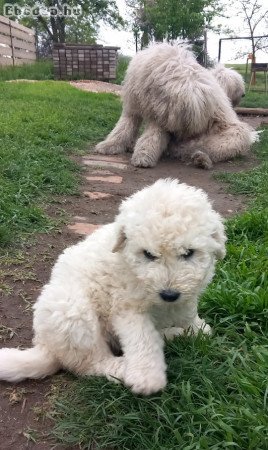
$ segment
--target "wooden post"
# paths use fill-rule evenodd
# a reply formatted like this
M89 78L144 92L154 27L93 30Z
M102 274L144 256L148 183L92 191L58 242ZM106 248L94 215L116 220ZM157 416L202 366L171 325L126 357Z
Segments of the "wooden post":
M10 36L11 44L12 53L12 57L13 67L15 64L14 49L13 42L12 29L12 25L10 19L9 21Z
M254 71L253 76L253 83L251 84L255 85L256 83L256 71ZM254 54L252 58L252 63L256 64L254 63L256 63L256 59Z

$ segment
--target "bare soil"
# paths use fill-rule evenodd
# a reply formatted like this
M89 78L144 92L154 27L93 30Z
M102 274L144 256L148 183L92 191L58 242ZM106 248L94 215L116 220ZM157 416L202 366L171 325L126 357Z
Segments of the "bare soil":
M122 86L116 84L105 82L94 80L81 80L77 81L71 81L70 84L75 87L86 91L99 93L100 92L113 93L117 95L121 95Z
M214 179L213 174L224 171L230 172L245 171L257 165L258 161L252 154L246 158L230 162L218 164L212 171L206 171L190 166L183 165L175 161L161 160L155 169L138 169L128 165L126 170L114 169L109 169L113 174L122 176L123 180L121 184L104 183L99 181L87 181L85 177L90 175L97 170L105 176L105 170L101 171L98 167L83 167L80 197L57 197L58 206L76 221L75 216L83 216L85 221L94 224L104 224L112 221L123 198L160 178L173 177L189 184L203 188L207 192L215 207L224 217L240 212L245 208L247 199L242 196L235 196L227 192L225 186ZM3 276L0 285L4 287L0 300L0 346L14 347L18 346L27 347L31 345L32 333L32 311L31 307L38 295L43 284L48 281L51 269L58 255L68 246L78 241L84 237L70 231L67 226L63 226L61 230L50 234L41 234L32 241L22 247L23 262L18 261L2 266ZM51 378L38 381L27 381L14 385L0 381L0 450L11 450L36 449L48 450L55 447L49 435L52 423L47 414L50 408L50 396L57 392L57 385L68 384L68 377L64 374L58 374ZM82 193L86 191L99 191L112 194L112 197L99 200L92 200ZM255 126L259 125L264 118L242 118ZM48 212L53 216L59 214L59 210L54 204L53 208L48 206ZM75 159L82 164L82 158ZM58 449L67 448L59 445ZM129 156L124 157L128 163Z

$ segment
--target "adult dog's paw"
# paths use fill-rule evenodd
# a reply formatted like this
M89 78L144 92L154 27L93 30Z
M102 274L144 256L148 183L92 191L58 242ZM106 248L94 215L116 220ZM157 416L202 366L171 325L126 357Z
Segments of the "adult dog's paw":
M162 372L154 373L150 372L144 373L133 371L135 372L128 373L124 380L125 384L130 387L132 392L136 394L149 395L160 391L164 389L167 383L166 374Z
M201 151L196 151L192 156L191 158L194 165L201 168L206 169L208 170L212 168L213 165L211 160L209 156L205 153Z
M146 153L142 154L144 153L139 152L139 153L134 151L134 153L131 159L131 164L137 167L146 167L148 168L153 167L155 166L157 161L154 160L151 156Z
M114 143L114 144L104 141L98 144L97 144L94 150L94 154L95 153L106 155L111 155L124 153L125 150L123 146L119 144Z

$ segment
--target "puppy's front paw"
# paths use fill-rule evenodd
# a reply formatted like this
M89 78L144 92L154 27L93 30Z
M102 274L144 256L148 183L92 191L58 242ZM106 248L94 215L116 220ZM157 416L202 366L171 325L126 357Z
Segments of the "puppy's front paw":
M185 329L178 327L168 327L170 328L165 328L161 330L161 334L165 339L170 340L172 341L175 337L183 335L185 335L186 332Z
M212 328L209 326L211 325L209 325L204 322L200 329L201 329L201 331L205 334L211 335L212 333Z
M136 394L149 395L160 391L164 389L167 383L166 373L162 372L157 373L153 372L143 373L135 371L130 371L125 377L124 381L127 386L130 387L132 392Z
M204 334L211 335L212 333L212 328L202 319L197 315L194 320L193 322L190 326L187 331L187 334L191 335L192 334L196 334L200 331Z

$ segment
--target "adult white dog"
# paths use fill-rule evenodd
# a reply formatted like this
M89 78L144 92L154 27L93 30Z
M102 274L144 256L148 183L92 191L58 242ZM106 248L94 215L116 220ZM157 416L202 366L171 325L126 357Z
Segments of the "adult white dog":
M215 73L200 66L191 52L184 47L174 46L167 44L158 44L140 52L130 62L124 82L123 91L123 111L118 123L105 140L96 146L96 152L106 154L115 154L134 150L131 162L134 166L149 167L154 167L162 154L167 150L171 136L175 136L169 150L173 157L184 160L188 160L201 167L210 168L213 162L227 160L236 156L247 153L252 143L256 138L256 133L247 124L240 122L226 94L220 85L229 85L232 71L228 71L227 84L216 80L215 76L221 79L222 70L216 68ZM143 121L146 129L138 139L138 132Z
M163 335L170 338L189 328L194 332L201 329L209 334L210 328L197 314L198 298L201 292L212 279L216 260L225 254L225 239L224 228L220 217L212 208L204 192L173 180L159 180L154 184L136 193L121 204L120 211L114 223L104 226L82 242L69 248L60 256L53 269L50 281L44 288L34 308L34 347L28 350L0 349L0 378L9 381L19 381L25 378L42 378L64 368L81 375L103 375L120 379L136 393L149 394L165 388L166 382L166 368L163 351ZM119 347L123 356L116 356Z

